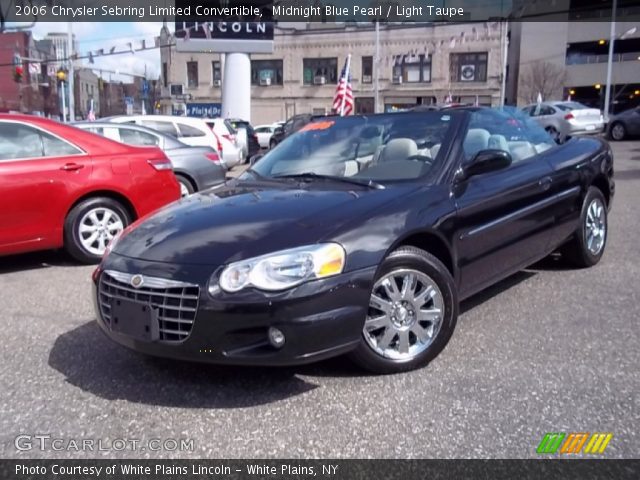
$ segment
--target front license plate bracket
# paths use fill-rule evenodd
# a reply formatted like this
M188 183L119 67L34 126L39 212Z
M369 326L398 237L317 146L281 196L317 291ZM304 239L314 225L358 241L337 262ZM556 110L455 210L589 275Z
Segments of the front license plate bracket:
M142 341L155 341L159 339L159 332L158 311L148 304L144 304L136 302L119 299L113 299L111 307L111 327L112 331L126 335Z

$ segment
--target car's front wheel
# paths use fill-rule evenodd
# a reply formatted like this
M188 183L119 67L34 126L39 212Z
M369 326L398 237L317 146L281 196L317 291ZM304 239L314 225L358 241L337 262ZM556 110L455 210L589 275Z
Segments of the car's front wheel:
M110 241L131 222L130 215L125 207L119 202L111 198L98 197L84 200L74 207L67 216L64 227L64 236L65 248L70 255L77 260L84 263L97 263L105 252Z
M457 292L453 278L443 263L434 256L418 248L405 246L391 253L382 264L372 290L367 315L363 329L361 343L351 355L354 361L365 369L378 373L392 373L410 370L426 365L444 349L455 328L458 312Z

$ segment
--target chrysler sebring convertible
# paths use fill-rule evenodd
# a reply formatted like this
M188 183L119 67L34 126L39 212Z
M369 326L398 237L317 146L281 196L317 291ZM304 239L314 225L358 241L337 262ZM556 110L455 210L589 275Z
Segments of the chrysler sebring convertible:
M237 179L178 201L126 228L112 243L93 276L98 325L113 341L144 354L205 362L252 365L284 365L305 363L348 353L360 366L380 374L422 367L441 352L454 332L460 301L558 250L575 267L593 267L602 257L607 239L607 217L614 194L612 153L607 143L597 138L572 138L559 145L537 124L518 113L473 107L444 110L316 119L261 158Z

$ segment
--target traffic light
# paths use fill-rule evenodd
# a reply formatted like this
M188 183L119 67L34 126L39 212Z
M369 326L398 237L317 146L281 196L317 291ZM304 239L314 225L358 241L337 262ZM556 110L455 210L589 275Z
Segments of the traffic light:
M67 77L67 74L65 70L61 69L59 69L56 74L56 79L57 77L58 82L62 82L66 81Z
M15 82L20 83L21 83L23 78L24 72L23 67L17 64L14 68L13 77Z

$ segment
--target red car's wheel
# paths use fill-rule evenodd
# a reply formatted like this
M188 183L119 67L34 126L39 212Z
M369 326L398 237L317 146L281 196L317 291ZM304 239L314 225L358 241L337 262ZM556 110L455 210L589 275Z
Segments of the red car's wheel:
M131 217L126 208L119 202L113 199L104 197L97 197L84 200L74 207L69 213L65 221L64 232L65 248L70 255L77 260L84 263L95 263L99 261L104 253L110 241L131 222Z

